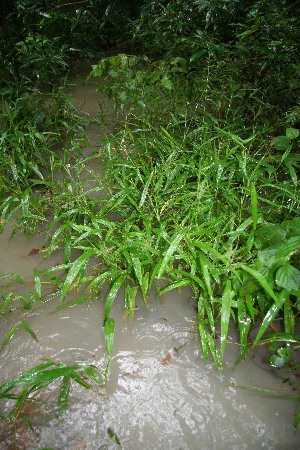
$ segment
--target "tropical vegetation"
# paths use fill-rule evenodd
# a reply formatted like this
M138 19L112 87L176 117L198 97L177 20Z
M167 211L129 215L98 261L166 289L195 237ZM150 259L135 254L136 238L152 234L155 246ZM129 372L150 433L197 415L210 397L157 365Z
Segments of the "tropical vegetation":
M159 297L171 290L189 286L197 302L197 321L203 357L212 357L217 367L222 367L229 329L234 326L239 336L241 358L258 345L269 345L271 366L297 371L296 353L300 340L298 322L300 307L300 198L299 186L300 164L300 77L299 50L300 30L299 1L225 0L143 1L134 6L128 1L87 0L80 2L16 0L2 3L0 93L2 97L0 173L1 227L14 220L15 228L31 234L42 227L46 234L45 257L62 248L65 257L60 265L33 274L35 291L14 296L11 287L24 282L18 274L2 274L1 318L21 308L28 310L39 305L45 295L44 285L60 291L61 307L68 307L98 298L99 291L107 292L104 304L104 328L108 361L113 352L114 324L111 309L119 291L123 292L125 315L133 317L138 294L146 302L154 287ZM96 57L99 61L91 66L90 76L99 80L99 90L111 98L117 111L123 111L126 118L116 133L107 136L100 149L82 155L80 143L89 141L84 130L86 120L72 104L66 93L67 80L78 60ZM34 393L61 378L58 405L60 413L66 407L70 380L85 386L89 385L78 369L102 387L108 371L101 375L94 366L82 363L71 366L48 360L0 386L0 398L15 400L15 416ZM8 331L2 343L3 349L21 326L35 339L35 332L22 320ZM90 160L100 161L105 167L104 178L91 168ZM67 294L76 288L80 295L69 301ZM294 422L296 427L300 420L300 409Z

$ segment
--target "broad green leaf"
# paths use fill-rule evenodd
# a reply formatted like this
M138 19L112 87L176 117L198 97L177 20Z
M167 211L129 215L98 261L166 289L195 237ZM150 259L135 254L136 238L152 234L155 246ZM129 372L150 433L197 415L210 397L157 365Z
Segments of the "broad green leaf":
M164 75L161 79L161 83L163 87L169 90L173 89L173 84L171 80L169 79L167 75Z
M295 290L299 290L300 286L300 271L288 263L287 263L280 267L277 271L275 277L275 281L278 286L289 291Z
M105 335L106 353L109 355L111 355L113 350L114 339L115 323L113 319L109 318L108 317L105 321L104 328Z
M82 270L86 263L89 258L93 255L97 253L97 250L93 249L91 249L84 252L72 265L68 273L65 281L63 285L61 294L61 298L64 299L67 293L74 281L76 277L80 270Z
M286 131L286 135L289 139L293 139L298 137L299 135L299 130L294 128L287 128Z
M31 337L37 341L38 341L36 334L34 332L27 322L23 321L19 321L18 323L14 325L6 335L3 340L1 346L1 351L6 346L9 341L19 328L22 328L31 335Z
M286 136L279 136L272 139L272 145L278 150L287 150L289 146L290 147L291 147L290 143L290 139Z

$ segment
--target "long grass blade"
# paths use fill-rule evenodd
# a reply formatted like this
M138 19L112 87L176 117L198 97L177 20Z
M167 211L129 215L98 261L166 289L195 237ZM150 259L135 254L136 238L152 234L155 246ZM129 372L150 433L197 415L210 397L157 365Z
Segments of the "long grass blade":
M62 287L61 296L62 299L64 299L67 293L74 281L79 271L83 269L88 260L91 256L96 254L98 252L94 249L90 249L86 251L74 262L69 271L65 281Z
M18 323L14 325L6 335L3 340L1 346L0 351L2 351L8 343L9 341L12 337L17 331L18 329L22 328L31 335L31 337L37 341L38 341L37 337L35 333L28 323L24 321L19 321Z

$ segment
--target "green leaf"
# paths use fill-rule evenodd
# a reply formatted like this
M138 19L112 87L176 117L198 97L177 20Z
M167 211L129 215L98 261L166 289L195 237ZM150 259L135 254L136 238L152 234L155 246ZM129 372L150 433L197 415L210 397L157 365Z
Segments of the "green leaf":
M256 338L252 346L253 347L255 347L259 342L262 336L267 330L277 315L284 303L288 297L288 293L286 291L282 291L279 295L276 304L273 305L269 310L265 316L257 334Z
M255 232L257 226L258 216L258 205L256 189L254 183L251 183L251 207L253 226L253 231Z
M260 284L265 290L270 297L271 297L277 304L278 300L273 290L265 278L256 270L241 263L237 265L245 271L251 274Z
M283 357L274 354L269 357L269 363L274 367L279 368L283 367L286 363L287 361L285 357Z
M105 326L105 321L108 319L112 305L118 291L127 278L127 276L125 275L121 275L120 277L115 280L111 288L106 300L104 314L104 324Z
M275 137L272 141L272 145L278 150L287 150L290 146L291 148L290 139L286 136L277 136L279 137Z
M107 428L107 432L109 436L117 445L121 445L120 440L116 434L111 428Z
M88 259L93 255L97 253L98 252L94 249L89 249L82 254L72 265L69 271L65 281L63 285L61 294L61 298L64 299L68 291L75 279L80 270L84 267Z
M161 83L166 89L171 90L173 89L173 84L171 80L166 76L168 75L164 75L161 79Z
M275 277L275 281L278 286L289 291L295 290L299 290L300 286L300 271L288 263L287 263L280 267L277 271Z
M289 139L293 139L298 137L299 135L299 130L294 128L287 128L286 131L286 135Z
M181 230L174 238L171 243L167 251L166 251L163 259L158 270L157 277L157 278L161 278L161 277L165 271L165 270L171 259L173 254L177 249L180 243L186 232L185 230Z
M143 190L140 201L139 206L140 207L142 207L143 206L148 193L150 184L154 173L154 171L152 171L149 176Z
M22 328L32 336L32 338L38 341L37 337L35 333L26 321L20 321L11 328L4 338L1 345L1 351L6 346L9 341L19 328Z
M109 318L107 318L104 325L105 337L106 351L108 355L111 355L113 350L114 339L115 323L113 319Z
M59 393L58 398L58 407L59 415L62 415L67 409L70 390L70 377L65 375L62 379Z
M224 355L227 339L229 324L230 315L233 296L234 296L234 293L231 288L231 281L227 279L224 292L222 296L221 317L221 352L222 356Z
M38 272L35 268L34 271L34 276L35 286L35 290L39 298L41 298L42 294L41 283L40 277Z
M201 253L199 256L199 259L201 267L202 274L204 279L207 290L208 293L211 299L213 298L213 293L211 285L210 277L209 268L211 265L210 261Z
M93 365L89 365L84 368L84 372L95 382L100 386L104 386L104 383L102 379L99 375L96 367L92 366Z

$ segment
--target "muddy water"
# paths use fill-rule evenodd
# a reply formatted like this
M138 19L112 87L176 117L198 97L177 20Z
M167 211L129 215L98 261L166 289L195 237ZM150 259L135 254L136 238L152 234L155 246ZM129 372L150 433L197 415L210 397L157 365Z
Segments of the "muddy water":
M235 368L234 363L239 353L233 331L228 345L224 372L220 373L210 361L203 360L197 335L195 304L190 292L184 289L180 292L172 292L160 299L154 293L147 306L140 299L133 320L124 319L124 300L121 292L114 304L111 313L116 323L115 344L107 386L89 391L77 385L72 385L69 409L62 419L58 419L48 405L54 404L58 387L49 388L40 396L41 407L38 412L33 409L27 411L32 419L33 430L27 429L19 419L14 429L8 431L7 424L0 425L0 450L51 448L57 450L89 449L93 450L122 448L130 450L141 449L237 449L299 449L299 432L293 430L292 425L297 406L294 402L254 393L234 387L240 385L249 385L289 392L289 388L276 373L265 370L256 357L250 358ZM0 340L17 320L26 320L37 334L38 342L19 329L2 352L0 361L1 383L39 363L42 357L71 364L82 359L104 370L107 362L102 325L104 298L98 298L92 303L53 313L59 299L54 296L40 306L26 313L20 311L1 321ZM0 273L17 272L24 276L29 287L33 279L33 269L61 262L59 253L49 261L43 261L41 253L29 255L31 248L41 248L43 241L42 234L30 240L20 235L9 241L8 229L0 238ZM75 100L89 115L98 114L98 98L95 92L95 82L72 89ZM90 129L95 147L102 136L98 124L92 124ZM80 85L81 77L75 81Z

